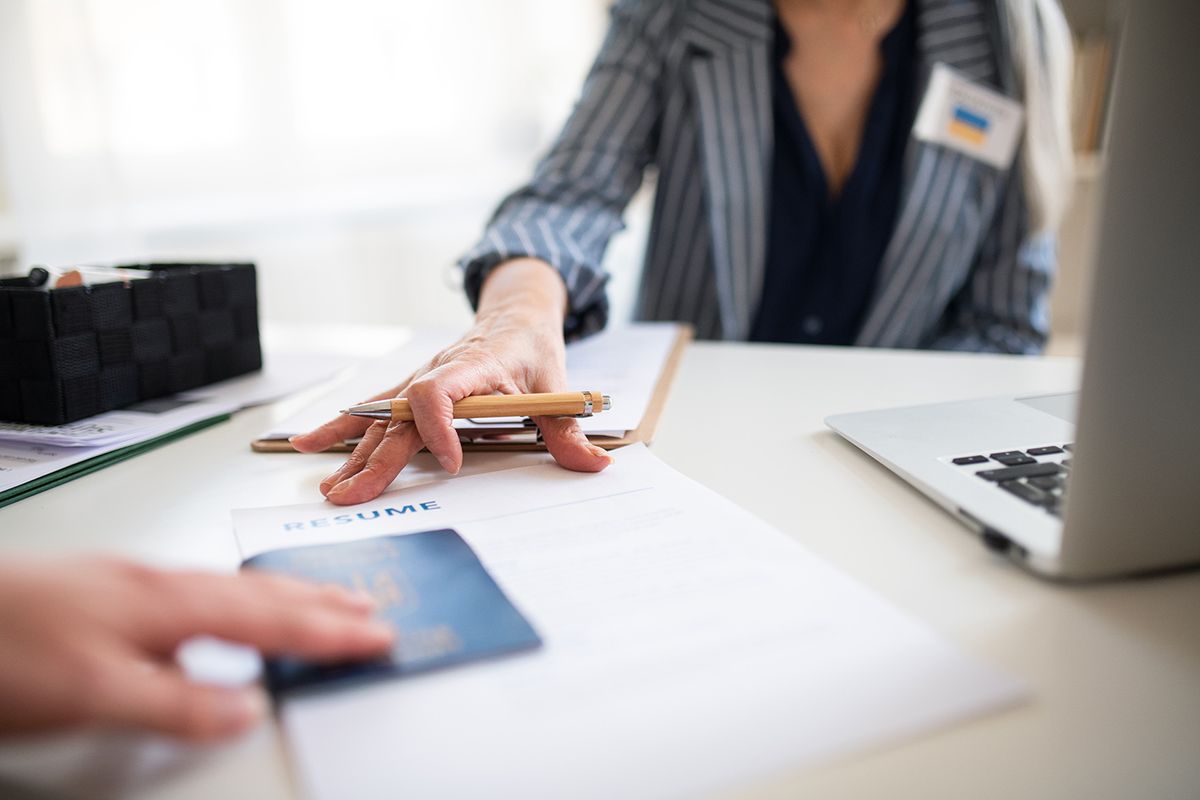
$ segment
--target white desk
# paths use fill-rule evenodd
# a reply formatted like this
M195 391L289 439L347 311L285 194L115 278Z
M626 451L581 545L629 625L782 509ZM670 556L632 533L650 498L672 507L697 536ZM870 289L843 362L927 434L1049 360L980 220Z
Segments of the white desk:
M992 797L1185 798L1200 792L1200 571L1086 588L1065 588L1043 582L994 557L947 515L823 426L822 417L834 412L1018 391L1041 392L1071 388L1078 372L1074 360L701 343L686 356L652 449L667 462L753 511L895 603L922 618L966 649L1028 681L1035 699L1021 708L794 776L779 776L738 794L751 797ZM229 508L312 501L318 481L341 461L339 456L252 455L246 443L275 420L311 400L311 394L240 414L232 421L0 511L0 553L56 554L102 549L158 563L232 570L238 561L228 517ZM283 751L273 727L267 726L243 740L199 754L157 760L113 742L64 780L92 797L105 786L120 786L124 796L166 798L293 798ZM717 386L728 411L728 436L704 434L709 413L693 403ZM471 455L464 472L539 461L544 455ZM761 398L787 399L793 410L784 417L756 411ZM404 481L428 480L435 464L422 455ZM58 756L37 754L57 766Z

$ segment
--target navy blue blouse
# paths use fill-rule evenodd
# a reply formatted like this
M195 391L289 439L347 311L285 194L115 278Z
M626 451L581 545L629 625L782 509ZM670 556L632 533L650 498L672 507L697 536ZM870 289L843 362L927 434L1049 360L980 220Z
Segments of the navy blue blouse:
M784 72L783 63L792 45L782 25L776 19L773 82L774 147L771 175L770 215L763 293L750 337L755 341L848 345L854 342L864 318L882 258L891 237L900 201L905 153L912 123L915 44L912 2L908 2L899 22L880 43L884 67L870 107L857 160L838 197L831 196L824 172Z

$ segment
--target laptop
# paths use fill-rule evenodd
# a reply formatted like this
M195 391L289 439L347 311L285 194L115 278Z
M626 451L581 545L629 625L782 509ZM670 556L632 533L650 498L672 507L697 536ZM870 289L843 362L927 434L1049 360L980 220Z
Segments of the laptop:
M1193 33L1200 29L1200 3L1150 0L1128 5L1116 70L1098 251L1080 392L1040 396L1010 396L830 416L827 425L916 487L979 534L984 544L1042 575L1065 579L1095 579L1200 564L1200 288L1200 80L1200 52Z

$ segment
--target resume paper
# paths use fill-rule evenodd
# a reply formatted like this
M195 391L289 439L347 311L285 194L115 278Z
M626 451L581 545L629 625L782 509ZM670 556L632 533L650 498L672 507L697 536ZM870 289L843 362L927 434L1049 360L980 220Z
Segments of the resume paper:
M973 659L746 511L671 469L640 445L614 451L615 464L600 474L576 474L549 464L432 482L390 492L369 503L343 509L326 503L234 511L234 523L243 558L275 549L454 527L541 636L544 646L521 656L287 700L279 712L299 780L312 798L478 797L561 798L655 798L690 796L734 788L824 759L905 737L1012 703L1025 694L1021 684Z

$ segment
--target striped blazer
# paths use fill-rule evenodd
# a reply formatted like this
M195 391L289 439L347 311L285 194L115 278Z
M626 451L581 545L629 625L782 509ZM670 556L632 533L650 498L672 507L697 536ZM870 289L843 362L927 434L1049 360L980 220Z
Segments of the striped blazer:
M547 261L561 272L569 293L568 338L602 329L609 314L601 259L610 236L622 228L621 214L649 168L657 171L656 194L636 313L637 319L690 321L701 338L745 340L750 332L763 286L772 148L771 69L774 8L769 0L618 0L605 41L567 125L528 183L503 200L477 246L463 258L464 286L473 304L489 270L510 257L531 256ZM897 218L856 345L1030 353L1041 350L1048 332L1048 292L1056 257L1053 236L1031 237L1019 167L1003 171L941 146L910 140ZM923 95L933 64L943 62L977 81L1015 96L1015 74L995 0L917 0L917 97Z

